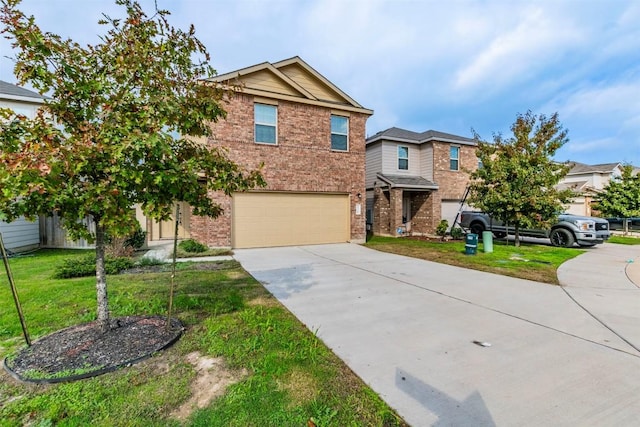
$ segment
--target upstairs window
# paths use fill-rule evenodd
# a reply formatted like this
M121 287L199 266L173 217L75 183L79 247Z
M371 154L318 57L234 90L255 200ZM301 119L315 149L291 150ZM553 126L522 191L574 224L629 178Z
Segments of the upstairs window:
M459 169L459 159L460 147L456 147L452 146L451 148L450 146L450 170L454 171L458 171Z
M277 106L273 105L261 104L255 103L254 108L255 134L255 143L276 144L277 142Z
M408 170L409 152L408 147L404 146L398 146L398 169L401 170Z
M348 117L341 116L331 115L331 150L346 151L348 150Z

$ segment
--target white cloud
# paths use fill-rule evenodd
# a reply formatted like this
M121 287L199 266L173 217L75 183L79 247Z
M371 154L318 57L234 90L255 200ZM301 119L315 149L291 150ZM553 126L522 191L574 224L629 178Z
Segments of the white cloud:
M556 99L549 103L547 108L559 111L562 116L571 119L579 117L583 120L611 121L615 121L614 125L620 126L625 123L637 123L640 116L640 77L634 80L617 82L608 85L602 84L595 87L586 87Z
M473 57L470 63L462 67L456 74L455 85L458 90L472 90L478 86L494 85L499 86L507 86L515 80L522 80L524 76L528 76L541 69L561 51L570 47L583 40L581 33L571 22L560 20L548 13L548 9L543 9L539 7L528 7L519 12L519 21L515 27L496 36L483 51Z

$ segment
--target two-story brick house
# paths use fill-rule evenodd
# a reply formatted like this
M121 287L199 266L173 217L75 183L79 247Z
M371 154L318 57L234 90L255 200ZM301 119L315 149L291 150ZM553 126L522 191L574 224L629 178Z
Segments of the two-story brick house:
M407 233L416 235L433 234L440 221L445 218L452 225L469 181L469 172L478 168L476 153L477 142L473 139L431 130L419 133L397 128L390 128L368 138L366 142L366 159L367 219L372 225L373 233L379 235L397 235Z
M241 89L224 104L226 119L211 124L213 136L206 142L212 146L223 147L230 159L248 169L254 169L264 165L262 171L268 187L227 197L223 194L210 194L224 209L224 214L215 219L185 215L183 219L183 237L189 236L211 246L241 248L343 242L363 242L365 238L365 124L372 111L363 107L298 57L274 63L264 63L217 76L213 80L218 83L239 85Z

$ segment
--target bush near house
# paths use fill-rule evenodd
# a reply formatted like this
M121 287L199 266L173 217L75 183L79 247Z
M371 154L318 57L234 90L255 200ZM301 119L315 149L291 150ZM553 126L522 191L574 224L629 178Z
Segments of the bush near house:
M190 253L202 253L208 250L207 246L193 239L188 239L180 242L178 246L184 251Z

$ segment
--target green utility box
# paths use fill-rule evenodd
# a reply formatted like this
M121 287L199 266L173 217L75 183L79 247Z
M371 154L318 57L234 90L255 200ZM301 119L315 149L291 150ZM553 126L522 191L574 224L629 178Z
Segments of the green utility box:
M483 231L482 235L483 247L483 251L486 253L492 253L493 251L493 233L490 231Z
M470 233L466 235L465 242L465 254L468 255L475 255L477 251L478 241L478 235L473 233Z

